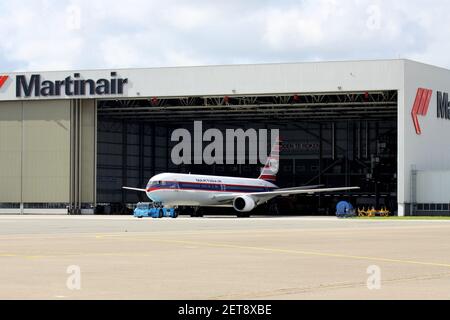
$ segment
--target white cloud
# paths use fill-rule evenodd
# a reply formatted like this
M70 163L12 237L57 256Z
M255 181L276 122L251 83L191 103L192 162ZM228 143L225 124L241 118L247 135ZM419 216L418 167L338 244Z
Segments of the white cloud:
M216 12L213 8L209 7L191 7L185 5L174 7L164 11L163 18L167 25L172 25L182 32L189 31L210 25L214 23L218 17L216 16Z
M46 70L121 67L140 67L215 64L382 58L410 58L450 68L450 58L447 54L450 48L450 29L445 25L450 5L449 1L435 0L426 2L415 0L349 0L345 1L329 0L296 0L203 1L199 0L183 1L148 1L140 0L112 1L100 0L58 1L54 0L40 1L23 0L19 1L0 2L0 64L2 70Z

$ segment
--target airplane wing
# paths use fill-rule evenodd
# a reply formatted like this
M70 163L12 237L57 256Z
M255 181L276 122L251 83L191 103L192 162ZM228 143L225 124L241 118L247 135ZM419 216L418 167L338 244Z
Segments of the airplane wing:
M300 190L311 189L315 189L323 187L325 185L314 185L310 186L303 186L299 187L287 188L277 189L277 191L291 191Z
M133 191L146 192L146 189L135 188L129 187L122 187L122 189L131 190Z
M334 192L341 191L354 190L361 189L358 187L353 187L331 188L323 188L321 189L317 188L305 189L302 187L297 188L279 189L275 191L264 192L254 193L236 193L223 195L219 195L212 197L220 202L228 202L233 200L237 197L245 195L250 196L256 199L261 198L273 198L279 196L286 196L302 194L310 194L328 192Z
M334 188L312 189L299 189L295 190L283 189L274 191L257 193L252 193L246 194L254 197L275 196L286 196L300 194L310 194L328 192L329 192L343 191L361 189L358 187L343 187L341 188Z

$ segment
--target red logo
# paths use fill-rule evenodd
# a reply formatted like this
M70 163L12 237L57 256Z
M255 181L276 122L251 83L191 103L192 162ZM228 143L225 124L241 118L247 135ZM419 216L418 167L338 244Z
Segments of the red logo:
M412 114L413 121L417 135L421 135L421 130L420 125L418 119L418 115L425 116L426 116L428 111L433 91L429 89L419 88L417 91L417 93L414 104L411 114Z
M9 76L6 76L0 75L0 89L3 87L4 83L8 80Z

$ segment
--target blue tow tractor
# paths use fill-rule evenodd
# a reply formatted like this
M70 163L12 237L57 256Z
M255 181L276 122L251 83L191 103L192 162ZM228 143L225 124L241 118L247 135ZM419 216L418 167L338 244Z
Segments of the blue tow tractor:
M173 208L167 209L169 208L165 208L161 205L160 205L153 203L138 203L134 211L134 217L141 218L147 217L156 218L165 218L163 217L172 218L176 218L179 216L178 215L177 211Z
M356 216L354 207L349 202L345 201L342 201L338 203L336 207L336 216L339 218L348 218Z

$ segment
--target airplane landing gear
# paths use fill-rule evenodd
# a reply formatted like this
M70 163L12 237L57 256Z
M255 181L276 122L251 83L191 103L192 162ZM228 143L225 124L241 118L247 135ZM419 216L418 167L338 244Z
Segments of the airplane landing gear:
M277 202L276 200L269 202L269 214L273 216L281 215L280 214L279 207Z
M191 217L202 217L204 216L204 212L203 212L202 208L196 207L194 208L192 208Z
M238 214L237 212L237 217L240 218L250 218L251 214L249 213L239 212Z

